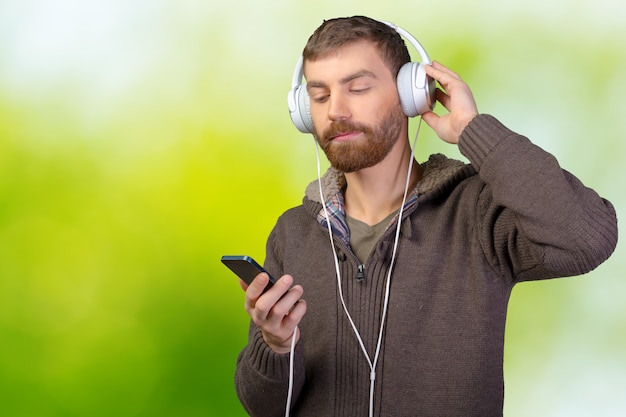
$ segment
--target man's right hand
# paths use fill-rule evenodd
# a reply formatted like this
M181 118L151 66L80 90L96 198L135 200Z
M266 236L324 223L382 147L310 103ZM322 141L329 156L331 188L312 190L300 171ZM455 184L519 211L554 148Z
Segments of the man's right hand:
M303 289L300 285L293 285L293 277L289 275L284 275L269 289L264 294L263 291L270 280L266 273L262 273L257 275L249 286L240 280L240 285L246 291L245 302L245 308L253 321L260 329L265 341L271 349L280 354L289 353L294 329L298 332L296 336L298 341L300 336L297 326L306 312L306 302L302 299Z
M478 111L476 103L472 93L468 85L462 80L460 76L440 63L435 61L425 67L426 73L440 84L444 90L436 89L436 98L450 113L440 116L433 112L427 112L422 115L423 120L433 129L440 138L446 142L454 144L458 144L461 135L466 126L478 115Z

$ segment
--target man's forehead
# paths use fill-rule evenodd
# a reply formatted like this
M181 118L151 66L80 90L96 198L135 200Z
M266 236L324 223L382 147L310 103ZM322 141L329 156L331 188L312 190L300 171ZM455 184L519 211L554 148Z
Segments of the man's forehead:
M341 77L346 77L357 72L361 72L365 75L374 75L386 68L386 66L376 45L372 42L363 40L365 41L353 42L336 49L313 60L306 60L303 64L303 71L307 81L313 78L324 77L334 73L345 72Z

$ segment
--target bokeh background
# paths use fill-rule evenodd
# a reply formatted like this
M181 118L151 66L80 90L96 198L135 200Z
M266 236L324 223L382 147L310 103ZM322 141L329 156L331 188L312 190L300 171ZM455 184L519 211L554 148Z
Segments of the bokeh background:
M312 138L297 132L287 116L286 101L294 64L307 38L324 18L361 14L395 22L419 38L431 56L458 71L472 87L481 111L490 113L557 156L562 165L615 204L622 220L625 214L624 182L626 67L626 6L614 0L477 0L401 1L167 0L0 0L0 415L14 417L57 416L243 416L232 385L236 355L245 342L247 322L242 295L235 277L218 262L222 254L249 254L262 261L266 237L279 214L300 202L305 185L317 176ZM626 250L621 243L611 259L587 276L517 286L511 299L505 354L505 416L623 416L626 412L626 310L624 306ZM434 151L464 158L423 127L416 152L421 161Z

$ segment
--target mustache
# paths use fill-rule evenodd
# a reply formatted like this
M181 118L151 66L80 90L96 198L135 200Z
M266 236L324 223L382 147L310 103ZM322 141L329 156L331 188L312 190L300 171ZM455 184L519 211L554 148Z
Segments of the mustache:
M355 132L370 133L371 129L367 126L359 123L355 123L351 121L342 120L334 122L322 133L320 138L326 143L330 141L335 137L342 134L350 132Z

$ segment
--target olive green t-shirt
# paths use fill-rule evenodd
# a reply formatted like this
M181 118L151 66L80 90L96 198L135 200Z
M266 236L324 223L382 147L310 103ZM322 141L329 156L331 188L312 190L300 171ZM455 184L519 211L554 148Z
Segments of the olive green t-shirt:
M353 218L346 214L346 222L350 232L350 245L354 253L360 261L360 262L364 264L376 243L388 226L390 221L398 213L395 211L380 222L372 226Z

